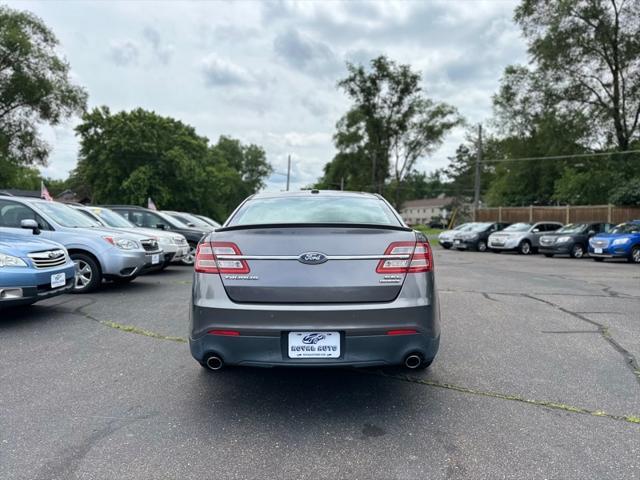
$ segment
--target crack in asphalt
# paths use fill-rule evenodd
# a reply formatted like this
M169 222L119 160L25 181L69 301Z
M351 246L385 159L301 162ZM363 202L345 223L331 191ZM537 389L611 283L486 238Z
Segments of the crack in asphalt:
M640 385L640 367L637 360L634 355L623 347L611 334L608 326L596 321L590 319L581 314L568 309L547 300L542 299L529 294L521 294L521 296L543 303L573 317L597 327L599 333L618 353L622 355L625 365L631 370Z
M473 395L518 402L554 410L559 410L571 413L595 416L640 425L640 416L632 415L621 415L613 414L600 410L593 410L550 401L531 399L517 395L513 395L497 392L474 389L453 384L445 383L413 377L402 374L391 374L379 370L372 372L362 372L362 373L384 377L411 383L429 386Z

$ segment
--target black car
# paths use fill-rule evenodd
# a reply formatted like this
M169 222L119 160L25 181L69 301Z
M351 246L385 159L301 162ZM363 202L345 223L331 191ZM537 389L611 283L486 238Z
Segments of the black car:
M182 258L181 263L188 265L193 265L197 246L201 238L211 230L197 227L193 228L186 225L175 218L162 212L136 206L120 205L105 205L104 207L111 209L139 227L154 228L181 233L188 241L190 247L190 251L188 255Z
M540 238L539 252L544 254L547 258L556 255L568 255L574 258L581 258L587 254L589 238L599 233L607 233L613 228L612 224L600 222L583 222L579 223L571 223L552 233L546 234Z
M489 235L495 232L500 231L510 225L510 223L498 222L483 222L473 224L472 226L454 235L453 240L453 247L459 250L475 250L481 252L487 251Z

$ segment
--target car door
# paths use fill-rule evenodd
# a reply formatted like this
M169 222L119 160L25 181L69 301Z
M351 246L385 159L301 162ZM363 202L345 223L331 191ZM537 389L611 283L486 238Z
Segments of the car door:
M30 219L36 221L41 231L40 235L44 238L56 240L47 234L53 231L52 227L36 212L28 206L18 202L14 202L10 200L0 199L0 227L9 232L21 235L33 235L32 230L22 228L21 225L22 220Z
M539 247L540 243L540 239L547 231L546 224L542 223L539 223L534 225L529 236L531 240L531 245L535 248Z

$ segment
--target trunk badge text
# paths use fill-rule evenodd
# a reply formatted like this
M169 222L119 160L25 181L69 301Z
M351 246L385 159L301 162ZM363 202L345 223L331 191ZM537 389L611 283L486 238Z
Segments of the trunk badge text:
M380 278L379 283L397 283L401 282L402 278L401 276L395 275L385 275L382 280Z
M223 277L227 280L258 280L259 278L258 276L254 275L226 275Z
M300 255L299 254L298 261L304 264L312 265L316 265L324 263L328 260L327 256L325 254L317 252L307 252Z

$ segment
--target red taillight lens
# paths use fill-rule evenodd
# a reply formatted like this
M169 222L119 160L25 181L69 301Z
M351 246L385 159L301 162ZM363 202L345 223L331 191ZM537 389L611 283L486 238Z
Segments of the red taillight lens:
M234 243L228 242L208 242L199 244L196 252L195 271L201 273L222 273L245 274L249 273L250 269L247 262L242 259L237 259L232 257L242 255L241 251ZM218 258L222 256L226 258Z
M400 273L413 273L428 272L432 270L431 250L428 242L393 242L386 250L384 255L389 256L397 255L399 259L389 258L380 260L376 269L377 273L385 274Z
M418 334L417 330L405 329L401 329L403 330L391 330L386 332L387 335L394 336L403 335L407 335Z

